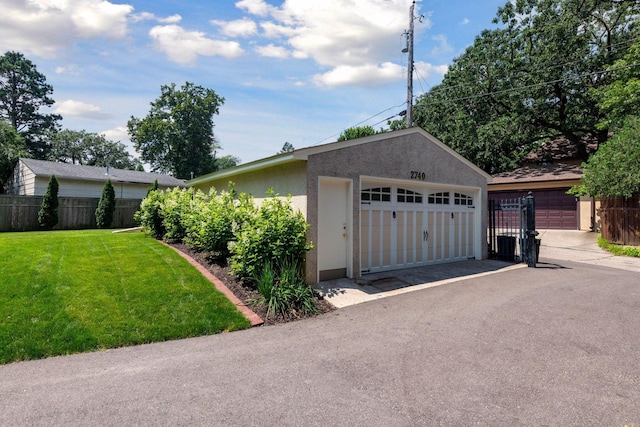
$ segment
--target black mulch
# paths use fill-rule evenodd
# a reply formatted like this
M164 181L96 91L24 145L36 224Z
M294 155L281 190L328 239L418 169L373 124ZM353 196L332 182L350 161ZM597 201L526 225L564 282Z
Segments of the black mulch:
M179 243L170 243L171 246L188 255L211 272L217 278L224 283L227 288L246 305L254 311L258 316L264 320L264 325L271 325L284 323L314 316L335 310L335 307L325 300L318 296L315 302L318 309L318 313L314 315L299 315L287 317L280 315L272 315L267 318L267 306L264 304L256 305L256 301L260 300L260 294L255 288L238 280L231 272L226 260L209 256L205 253L196 251L186 245Z

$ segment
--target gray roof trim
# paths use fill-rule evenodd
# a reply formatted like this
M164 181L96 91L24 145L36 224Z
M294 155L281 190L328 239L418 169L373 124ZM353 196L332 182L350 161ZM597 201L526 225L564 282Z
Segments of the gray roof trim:
M187 185L194 185L237 175L243 173L251 172L270 167L284 164L298 160L307 161L310 155L322 153L344 148L365 144L372 142L415 133L418 133L456 158L491 182L492 177L473 163L421 128L417 127L375 134L365 137L343 141L339 141L295 150L293 152L281 154L258 160L221 171L212 173L195 178L186 182Z
M184 181L168 175L112 168L109 168L108 176L106 167L87 166L23 158L20 158L20 162L34 173L38 177L49 177L55 174L57 178L78 180L85 181L92 181L105 182L108 178L114 183L125 183L152 185L156 179L159 186L166 187L185 187Z

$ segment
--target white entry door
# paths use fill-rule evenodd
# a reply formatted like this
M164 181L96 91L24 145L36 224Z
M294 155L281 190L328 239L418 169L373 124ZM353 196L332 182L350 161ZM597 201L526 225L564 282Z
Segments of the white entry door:
M361 244L361 273L416 267L432 263L450 262L474 257L473 251L475 211L473 207L473 198L461 192L443 192L431 191L427 188L408 188L401 186L374 185L362 185L361 198L360 240Z
M349 254L349 246L351 239L350 217L351 213L351 181L344 181L329 179L321 179L319 184L318 237L317 245L318 251L318 277L319 281L351 276L351 258Z

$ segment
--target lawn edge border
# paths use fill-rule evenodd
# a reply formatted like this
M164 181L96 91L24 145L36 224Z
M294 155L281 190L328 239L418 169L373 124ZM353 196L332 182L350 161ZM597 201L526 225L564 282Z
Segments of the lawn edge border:
M242 313L250 322L252 327L261 325L265 322L235 295L230 289L225 286L223 282L216 277L203 266L188 255L163 241L158 241L162 244L172 249L193 266L197 268L200 273L211 282L213 283L217 290L223 293Z

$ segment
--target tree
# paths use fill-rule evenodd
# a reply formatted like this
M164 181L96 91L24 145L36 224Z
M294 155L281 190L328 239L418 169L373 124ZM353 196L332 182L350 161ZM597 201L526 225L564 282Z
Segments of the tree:
M584 175L582 182L586 193L598 197L608 197L617 196L630 197L640 193L640 117L629 117L619 132L613 135L583 166Z
M343 141L367 136L372 135L379 133L372 127L367 125L365 126L356 126L345 129L340 135L336 141Z
M219 108L224 102L224 98L220 97L212 90L187 82L178 90L175 84L161 86L161 96L152 103L148 116L142 119L131 117L128 123L128 130L135 148L140 154L142 160L149 163L154 171L173 174L177 178L189 178L192 173L196 176L212 172L214 167L213 153L218 146L213 133L213 116L219 113Z
M51 107L55 102L50 96L53 91L52 86L46 83L46 77L38 71L33 63L18 52L8 52L0 58L0 119L6 120L24 139L28 153L36 159L45 159L48 153L48 148L45 133L56 128L61 116L56 114L43 114L40 110L44 107Z
M24 142L14 128L4 121L0 120L0 193L4 192L4 184L9 177L18 159L27 155Z
M288 142L284 142L282 149L276 154L281 154L294 151L295 150L294 146L290 143Z
M48 133L51 149L47 160L65 163L104 167L108 165L116 168L134 170L141 164L139 160L130 155L124 144L105 139L104 135L99 135L95 133L89 133L84 130L78 131L65 129L61 131Z
M115 191L109 178L104 185L99 203L95 213L96 223L99 228L107 228L112 225L116 204L115 195Z
M416 102L414 118L417 124L459 152L489 173L495 173L515 168L519 159L543 142L562 137L574 142L584 160L588 157L584 136L593 135L600 143L607 140L607 129L598 129L595 125L603 119L593 90L607 83L599 73L625 53L634 30L636 17L640 11L640 2L624 2L597 0L518 0L499 9L495 21L501 28L483 31L463 54L454 60L440 85L434 87Z
M238 157L231 155L227 155L219 158L214 158L214 164L213 171L216 171L226 169L237 166L241 161Z
M640 116L640 67L636 64L640 64L640 42L636 42L629 49L626 55L608 68L611 82L600 89L593 91L599 99L598 106L605 117L598 125L600 129L616 128L620 127L628 116Z
M49 181L38 215L38 222L41 227L48 230L52 229L58 222L58 195L59 185L56 176L52 175Z

